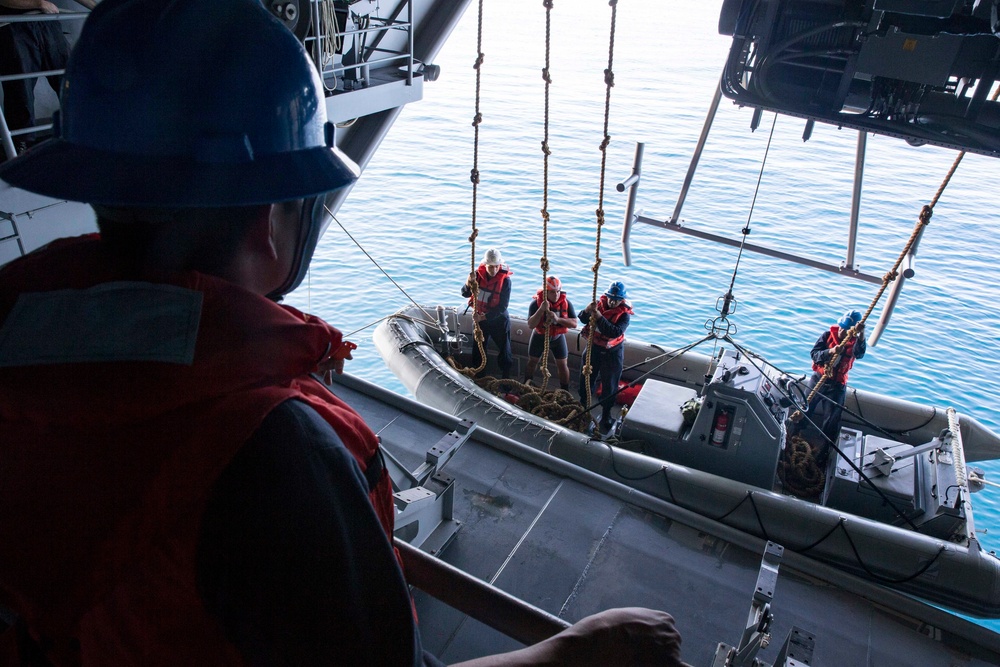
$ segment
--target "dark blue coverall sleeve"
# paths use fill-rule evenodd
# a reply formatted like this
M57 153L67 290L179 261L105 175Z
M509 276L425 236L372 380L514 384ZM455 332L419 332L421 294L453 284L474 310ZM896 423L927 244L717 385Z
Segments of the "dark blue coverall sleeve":
M423 653L406 585L392 550L367 496L369 487L359 467L331 427L304 403L292 400L275 408L223 473L213 489L203 521L197 557L198 586L203 602L250 664L259 665L442 665L434 657Z

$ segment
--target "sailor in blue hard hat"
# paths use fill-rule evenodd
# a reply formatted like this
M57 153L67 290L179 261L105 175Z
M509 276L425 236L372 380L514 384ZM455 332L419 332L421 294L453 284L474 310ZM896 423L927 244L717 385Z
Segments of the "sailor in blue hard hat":
M810 386L815 387L832 362L833 366L811 403L806 415L815 428L807 430L820 438L821 449L824 458L830 443L837 443L840 435L840 425L849 373L856 359L864 358L867 348L861 311L851 309L847 311L831 326L818 337L811 351L813 373ZM839 356L834 360L839 348ZM805 428L800 421L800 428Z
M596 384L600 378L602 412L600 422L601 431L606 434L613 426L613 410L623 367L625 333L634 312L627 298L627 289L622 281L614 281L597 301L587 306L579 315L579 320L585 325L581 336L589 340L592 370L589 381L591 398L596 398ZM581 369L580 396L582 404L587 405L587 381Z

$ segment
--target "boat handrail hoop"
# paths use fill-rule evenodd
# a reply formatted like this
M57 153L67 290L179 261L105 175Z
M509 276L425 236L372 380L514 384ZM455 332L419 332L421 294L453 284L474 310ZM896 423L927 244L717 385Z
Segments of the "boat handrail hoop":
M962 440L960 420L957 412L953 407L949 407L946 412L951 434L951 450L956 479L955 483L958 488L959 497L957 501L964 512L966 520L966 533L970 546L970 550L974 549L978 551L979 544L976 536L970 496L971 492L969 486L964 447Z

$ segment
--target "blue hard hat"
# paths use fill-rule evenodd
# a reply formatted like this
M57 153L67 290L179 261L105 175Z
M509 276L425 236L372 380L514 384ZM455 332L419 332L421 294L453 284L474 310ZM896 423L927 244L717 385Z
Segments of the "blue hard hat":
M611 283L604 295L610 299L627 299L627 291L623 282L619 281L616 281Z
M862 317L861 313L856 310L849 310L841 317L837 324L840 329L847 329L855 325L861 321Z
M0 167L0 177L18 187L48 196L109 206L171 208L245 206L297 199L326 193L351 184L359 175L358 167L333 145L333 125L327 121L322 83L300 41L257 0L103 0L88 17L63 77L60 112L54 126L56 136Z

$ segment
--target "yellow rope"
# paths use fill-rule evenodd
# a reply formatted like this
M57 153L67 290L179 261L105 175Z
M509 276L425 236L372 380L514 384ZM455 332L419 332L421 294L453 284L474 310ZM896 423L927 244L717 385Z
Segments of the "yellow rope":
M604 76L606 87L603 134L603 138L600 148L602 154L599 196L599 203L596 211L597 225L595 248L595 262L592 269L594 275L592 289L592 298L591 303L597 303L597 291L601 261L600 252L602 228L605 222L605 216L603 207L606 172L607 149L611 139L608 133L609 125L611 90L614 84L613 62L617 4L617 0L610 0L609 4L612 8L609 45L608 67L604 71ZM590 322L590 339L588 343L582 370L582 374L586 389L587 406L592 405L593 401L591 386L592 365L591 364L593 333L596 328L595 313L591 313ZM606 388L605 392L613 391L618 388Z
M544 131L542 144L543 162L543 205L541 211L543 234L543 245L540 265L542 272L542 304L547 304L548 294L547 274L549 269L549 262L547 254L548 244L548 225L550 218L548 207L549 161L551 153L549 145L549 127L550 89L552 82L550 70L551 36L551 11L553 7L553 0L543 0L543 5L546 11L545 36L545 65L542 71L542 77L545 83L544 92ZM541 389L544 391L547 387L551 374L548 368L548 361L550 350L551 328L546 319L544 326L544 339L543 350L540 361L542 377Z
M477 311L479 286L476 277L476 239L479 234L476 223L478 186L480 182L480 173L478 169L479 145L479 127L482 122L482 115L480 111L481 93L481 68L484 61L484 54L482 48L483 20L483 0L478 1L477 58L473 66L476 72L475 105L475 113L472 123L474 130L474 157L470 177L473 186L472 203L470 245L470 266L469 283L473 313L473 326L474 338L481 360L477 368L463 368L450 356L446 359L452 367L470 377L482 371L486 365L486 353L483 334L475 315Z

